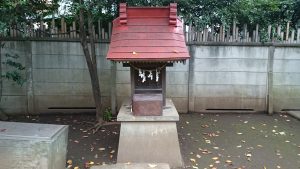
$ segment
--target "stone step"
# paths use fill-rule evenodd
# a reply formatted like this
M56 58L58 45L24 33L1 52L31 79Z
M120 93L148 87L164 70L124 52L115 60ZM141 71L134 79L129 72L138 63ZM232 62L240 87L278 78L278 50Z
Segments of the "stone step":
M93 166L92 165L91 169L170 169L170 168L169 164L165 163L119 163L117 164L109 165Z

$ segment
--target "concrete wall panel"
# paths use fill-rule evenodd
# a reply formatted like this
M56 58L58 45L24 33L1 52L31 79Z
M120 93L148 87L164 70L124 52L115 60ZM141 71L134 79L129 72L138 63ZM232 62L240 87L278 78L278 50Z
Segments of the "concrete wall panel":
M241 59L213 58L208 58L206 59L195 59L195 71L229 71L229 72L233 71L237 71L242 72L240 71L247 72L265 72L266 70L267 64L267 60L259 59Z
M27 96L2 96L1 103L0 102L1 108L5 113L10 114L27 114Z
M226 97L249 98L265 98L266 96L266 86L260 85L262 86L256 85L226 85L220 84L222 85L196 85L195 88L195 93L197 93L196 97L201 97L214 98L218 97L222 98L223 97L228 98Z
M273 65L268 65L269 50L269 46L230 46L226 45L222 46L208 45L190 45L192 59L184 63L174 63L174 67L167 67L167 75L166 77L167 87L166 96L172 98L179 112L188 112L188 110L199 112L208 109L252 109L256 111L261 111L266 110L267 82L268 78L267 74L268 66L274 70L272 90L274 98L274 110L279 111L283 109L299 109L300 87L300 48L287 46L275 46L274 58ZM85 59L79 42L45 41L7 41L5 47L2 51L2 58L6 52L17 53L20 57L19 61L28 67L28 81L21 87L15 86L8 82L3 82L3 98L1 105L10 113L25 113L29 110L32 103L36 113L43 112L55 112L48 107L89 107L93 106L93 102L89 75ZM130 78L129 67L123 67L121 62L116 64L116 78L114 82L113 78L111 62L105 58L110 43L96 43L96 49L99 78L102 94L105 101L105 106L110 106L110 99L112 90L116 91L116 99L117 107L120 107L123 100L131 95ZM3 70L7 70L4 65ZM32 78L29 77L31 71ZM11 106L16 104L20 106ZM111 85L113 81L115 85ZM58 110L62 112L65 110Z
M265 99L249 98L226 97L221 97L223 98L217 97L219 98L206 97L208 98L202 97L196 97L195 100L195 110L198 112L204 112L209 110L210 109L231 109L232 111L236 111L233 109L237 109L240 111L244 111L241 109L252 109L255 111L265 111Z
M267 59L268 53L268 48L266 47L262 47L256 46L258 47L246 46L200 46L202 47L196 49L194 57L197 58L208 58L231 59L235 58L238 59Z
M219 71L221 72L196 72L194 73L195 77L194 78L195 84L201 84L206 85L213 84L222 84L229 85L227 84L246 85L265 85L266 83L267 77L266 73L246 72L237 72L233 71L223 72Z

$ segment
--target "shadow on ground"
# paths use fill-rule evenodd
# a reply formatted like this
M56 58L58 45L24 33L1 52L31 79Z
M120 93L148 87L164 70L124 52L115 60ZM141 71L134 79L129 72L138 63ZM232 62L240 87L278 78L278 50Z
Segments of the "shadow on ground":
M263 114L182 114L178 125L179 138L182 154L186 168L214 169L236 169L240 168L251 169L274 169L278 168L287 169L300 169L300 122L297 120L285 114L277 114L270 116ZM11 121L57 124L69 125L69 138L67 159L72 161L72 168L78 166L80 169L87 168L88 164L109 164L116 163L120 125L105 126L95 134L88 130L93 126L94 116L89 114L82 115L54 115L32 116L17 116L11 117Z

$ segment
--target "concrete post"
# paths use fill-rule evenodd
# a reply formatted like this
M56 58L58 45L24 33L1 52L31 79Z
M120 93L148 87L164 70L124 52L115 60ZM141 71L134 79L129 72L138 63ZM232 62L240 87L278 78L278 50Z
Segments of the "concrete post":
M267 111L269 115L273 114L273 67L274 57L275 47L270 45L268 53L268 57L267 74L267 96L266 100L268 101L266 103L267 107Z
M189 61L189 65L188 80L188 108L188 112L195 112L195 105L194 88L194 76L195 70L194 72L195 62L195 50L193 45L190 45L189 48L189 53L191 57L190 57Z
M32 58L32 43L37 43L35 42L25 41L26 45L28 46L27 49L25 59L26 57L26 67L27 87L27 113L30 114L35 114L34 107L34 94L33 85L33 81Z

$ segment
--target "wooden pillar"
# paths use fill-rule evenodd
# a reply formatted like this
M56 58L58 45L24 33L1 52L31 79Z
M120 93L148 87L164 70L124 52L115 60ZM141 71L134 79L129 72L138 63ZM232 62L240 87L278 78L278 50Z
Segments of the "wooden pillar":
M117 102L116 97L117 99L116 90L116 62L111 62L111 68L110 66L111 70L111 108L112 114L115 114L113 115L117 114L117 104L116 104Z

